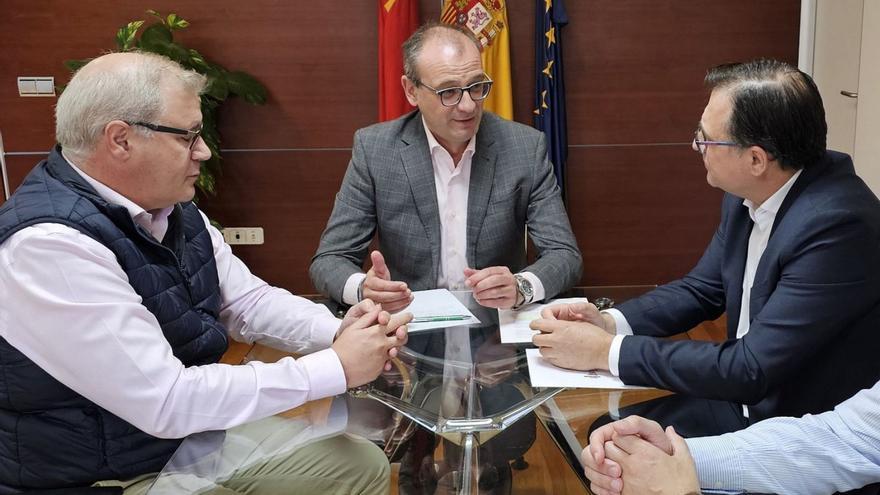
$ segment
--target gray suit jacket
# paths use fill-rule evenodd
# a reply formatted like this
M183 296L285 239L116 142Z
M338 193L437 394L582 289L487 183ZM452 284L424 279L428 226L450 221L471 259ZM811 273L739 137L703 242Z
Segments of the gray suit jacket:
M310 268L311 279L320 292L340 302L344 286L351 274L360 272L374 234L378 231L379 246L394 280L405 281L413 291L435 288L440 266L440 225L432 161L420 113L416 111L393 121L373 125L355 132L352 156L331 215ZM467 211L467 260L470 267L507 266L514 272L529 271L541 279L548 299L574 285L581 278L582 262L546 152L544 135L532 128L484 112L478 133L472 164ZM525 226L538 252L538 260L526 267Z

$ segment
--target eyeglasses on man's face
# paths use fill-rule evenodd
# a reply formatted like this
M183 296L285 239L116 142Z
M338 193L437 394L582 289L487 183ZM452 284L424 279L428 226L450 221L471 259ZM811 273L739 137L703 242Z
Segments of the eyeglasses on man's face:
M714 145L719 146L731 146L735 147L740 145L739 144L731 141L723 141L705 140L701 130L697 129L694 134L693 144L701 155L705 156L708 146Z
M490 91L493 81L486 76L486 80L473 83L467 86L461 87L453 87L438 89L432 87L417 80L416 85L420 85L434 92L440 99L442 106L452 107L458 105L462 98L466 90L473 101L480 101L486 98Z
M203 129L201 123L197 128L189 130L166 126L151 123L141 122L133 122L128 125L137 125L158 132L174 134L185 136L187 136L186 140L188 143L188 149L192 150L194 146L201 134Z

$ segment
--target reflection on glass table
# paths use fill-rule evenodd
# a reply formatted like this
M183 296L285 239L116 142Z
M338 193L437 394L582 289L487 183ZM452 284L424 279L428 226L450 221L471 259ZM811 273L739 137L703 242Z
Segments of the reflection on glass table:
M482 323L478 325L440 328L411 335L407 346L394 361L394 369L372 383L331 400L318 401L266 420L225 432L209 432L186 439L149 493L185 493L182 483L203 483L207 489L274 457L308 453L330 442L343 442L333 448L348 451L364 439L396 467L392 493L516 493L521 489L536 492L586 493L576 459L582 445L582 423L615 408L607 391L531 387L525 355L531 344L500 344L496 310L479 307L468 292L454 293ZM608 297L618 302L646 291L648 287L603 288L574 291L566 296ZM253 346L244 361L275 361L288 354L261 346ZM623 401L651 399L665 393L652 390L625 393ZM530 462L541 467L527 470ZM552 434L550 440L542 425Z

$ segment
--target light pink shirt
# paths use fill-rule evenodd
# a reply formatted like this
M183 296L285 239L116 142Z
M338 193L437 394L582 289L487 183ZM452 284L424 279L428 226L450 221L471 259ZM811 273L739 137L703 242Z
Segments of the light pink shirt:
M467 247L467 207L472 161L475 150L476 136L471 138L459 162L455 164L450 154L436 139L422 118L432 162L441 229L441 248L437 287L452 290L466 290L464 271L468 267L466 251ZM343 302L350 304L357 304L357 289L365 275L357 272L349 277L343 291ZM523 272L522 275L531 282L533 289L533 301L543 300L545 292L543 285L539 278L530 272Z
M324 307L271 286L249 272L203 215L213 246L221 289L220 321L226 325L231 337L241 342L259 342L300 353L322 350L295 360L287 357L275 363L253 362L239 366L219 364L185 367L174 355L154 315L142 305L140 296L134 291L114 254L106 247L75 229L55 223L36 224L18 231L0 246L0 336L60 382L151 435L176 439L200 431L225 429L295 407L308 401L345 392L346 383L341 363L333 350L328 348L341 322ZM106 201L126 207L134 220L161 241L167 229L168 208L150 213L73 167Z

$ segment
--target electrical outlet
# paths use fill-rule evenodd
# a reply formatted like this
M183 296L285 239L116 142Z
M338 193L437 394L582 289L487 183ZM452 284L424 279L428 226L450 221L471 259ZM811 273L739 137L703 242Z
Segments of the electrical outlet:
M222 232L225 240L229 245L260 245L264 243L264 232L262 227L225 227Z

